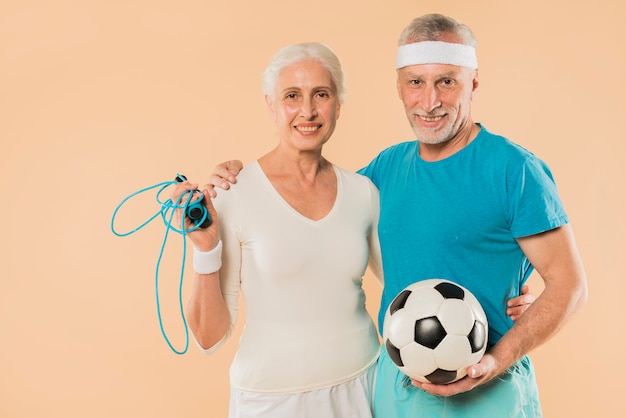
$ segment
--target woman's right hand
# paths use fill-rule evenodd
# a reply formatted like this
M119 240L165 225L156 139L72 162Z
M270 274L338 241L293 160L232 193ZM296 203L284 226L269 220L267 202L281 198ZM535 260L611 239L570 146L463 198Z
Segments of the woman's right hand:
M184 216L185 226L185 231L195 247L200 251L206 252L211 250L217 246L219 239L218 223L217 212L212 204L209 192L206 187L202 191L204 198L202 202L206 208L211 218L211 224L205 228L199 228L189 231L196 226L188 217ZM189 204L197 201L201 198L199 194L193 192L198 189L198 185L186 181L177 184L174 189L170 197L171 201L175 203L179 201L178 206L182 206L187 202L188 196L182 194L189 193L194 193ZM176 227L180 229L183 216L183 209L175 209L174 222Z

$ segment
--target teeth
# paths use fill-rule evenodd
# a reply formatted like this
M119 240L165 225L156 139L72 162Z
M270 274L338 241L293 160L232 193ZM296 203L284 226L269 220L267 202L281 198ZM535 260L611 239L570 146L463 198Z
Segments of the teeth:
M311 132L315 131L319 129L319 126L315 126L303 127L298 126L296 129L302 132Z
M434 122L439 120L442 119L442 116L438 116L432 117L421 116L422 119L427 122Z

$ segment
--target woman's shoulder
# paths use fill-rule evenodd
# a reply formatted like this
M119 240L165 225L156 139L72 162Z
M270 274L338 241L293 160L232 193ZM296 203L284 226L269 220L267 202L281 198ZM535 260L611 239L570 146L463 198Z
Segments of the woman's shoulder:
M214 202L221 206L228 205L237 205L249 197L256 195L261 188L259 186L263 181L263 174L257 161L253 161L245 165L243 169L239 173L236 178L236 183L230 185L228 190L217 189L217 195L214 199Z
M377 192L378 190L374 184L368 177L363 175L343 168L336 165L334 165L337 176L341 178L341 182L349 188L352 189L358 189L368 193L369 195L373 191Z

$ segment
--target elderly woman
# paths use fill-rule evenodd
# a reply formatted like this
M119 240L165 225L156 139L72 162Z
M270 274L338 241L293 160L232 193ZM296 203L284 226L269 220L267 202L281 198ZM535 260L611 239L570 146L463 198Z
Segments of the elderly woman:
M265 101L278 132L278 142L275 148L246 167L228 193L222 193L211 202L205 189L205 202L215 222L208 228L195 230L188 235L194 244L194 265L196 276L187 314L189 325L199 347L207 353L213 352L231 335L236 319L240 289L245 299L246 323L231 370L230 417L284 417L371 418L371 388L379 347L378 333L366 310L362 279L369 263L377 277L382 279L377 229L379 210L378 191L369 179L336 166L322 156L323 147L333 133L346 92L341 64L331 49L321 43L305 43L286 47L278 52L264 72ZM185 191L196 189L197 185L184 182L177 187L172 197L176 199Z

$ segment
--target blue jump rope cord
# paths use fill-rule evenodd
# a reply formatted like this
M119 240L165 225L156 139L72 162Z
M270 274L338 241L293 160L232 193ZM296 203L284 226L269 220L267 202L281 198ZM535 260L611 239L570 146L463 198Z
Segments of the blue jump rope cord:
M164 338L171 350L177 354L183 354L187 352L189 344L189 332L182 301L182 292L187 248L186 237L187 233L199 228L199 224L189 229L185 229L184 222L181 222L182 228L178 229L172 226L172 220L176 209L181 209L185 212L194 193L190 191L182 194L175 203L170 198L163 202L160 198L161 193L168 187L179 183L176 181L168 181L159 183L142 189L124 198L116 208L112 216L111 223L111 230L116 236L124 237L132 234L143 228L160 214L166 227L164 237L156 264L155 279L156 306L160 330ZM182 261L178 293L180 313L184 325L185 333L185 345L184 350L180 351L174 348L165 331L163 324L160 305L159 292L159 269L170 229L176 232L183 236L183 248ZM120 233L115 230L114 224L117 213L120 209L128 200L137 195L151 190L161 186L161 188L156 195L157 202L161 206L160 210L143 223L131 231L124 233ZM187 196L185 201L181 206L181 201ZM204 218L198 223L201 224Z

